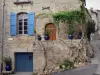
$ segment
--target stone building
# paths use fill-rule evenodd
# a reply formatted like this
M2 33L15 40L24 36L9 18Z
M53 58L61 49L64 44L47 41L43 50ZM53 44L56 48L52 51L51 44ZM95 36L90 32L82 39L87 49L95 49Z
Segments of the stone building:
M70 48L69 48L72 44L76 46L77 47L80 41L81 40L74 40L71 42L67 39L66 30L65 32L66 28L62 24L62 22L59 27L60 28L59 35L58 37L58 30L56 26L55 24L54 26L53 20L51 16L42 18L43 17L39 17L39 14L46 13L54 13L60 11L67 11L71 10L80 9L80 4L82 3L78 0L5 0L5 4L4 17L4 31L5 29L4 36L4 46L3 55L4 57L8 57L10 56L12 60L12 70L14 70L16 72L37 72L41 73L43 71L45 64L45 55L44 57L45 51L43 50L47 50L48 51L47 56L48 60L47 61L48 64L46 68L48 70L58 66L57 64L58 64L64 59L71 58ZM45 41L44 38L44 33L46 29L49 30L51 30L50 35L50 39L49 41ZM37 41L37 35L41 35L42 39L41 41ZM84 52L84 56L86 54L85 50ZM76 56L78 55L76 54L75 54ZM1 20L0 22L1 24ZM45 48L47 49L44 49ZM5 65L4 66L5 68Z
M92 9L88 9L90 15L91 15L93 21L94 19L95 25L95 31L97 31L93 34L91 34L91 40L100 40L100 10L98 10L91 8Z

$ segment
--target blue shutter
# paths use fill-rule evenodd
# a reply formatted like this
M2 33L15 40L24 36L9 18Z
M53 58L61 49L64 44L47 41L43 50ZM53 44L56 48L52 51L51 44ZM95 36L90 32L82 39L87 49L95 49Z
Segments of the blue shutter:
M32 36L33 34L34 36L34 29L35 19L35 15L32 11L31 13L28 13L28 35Z
M15 36L16 34L16 14L13 12L11 12L10 15L10 34L11 36Z

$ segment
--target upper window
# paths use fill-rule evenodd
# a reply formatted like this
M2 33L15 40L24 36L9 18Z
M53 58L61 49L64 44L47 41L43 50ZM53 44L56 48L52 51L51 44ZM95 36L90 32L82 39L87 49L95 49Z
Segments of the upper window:
M19 2L26 2L30 0L28 0L16 0Z
M31 3L31 0L15 0L17 1L13 3L18 4L28 3Z
M35 16L34 12L31 12L27 13L23 12L16 14L15 12L11 12L10 15L10 35L12 36L16 36L16 34L27 34L31 36L35 35L34 34L34 30L35 20Z
M27 31L28 25L28 15L25 13L21 14L19 14L18 17L18 34L28 34L28 29Z
M26 2L31 0L17 0L17 2Z

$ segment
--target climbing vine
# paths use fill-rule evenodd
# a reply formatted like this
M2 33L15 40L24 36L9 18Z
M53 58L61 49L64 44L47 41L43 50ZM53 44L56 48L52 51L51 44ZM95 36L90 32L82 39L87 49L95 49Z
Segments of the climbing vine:
M74 32L74 28L76 24L77 26L77 23L82 24L82 20L83 20L85 15L84 12L83 12L80 10L74 10L70 11L62 11L54 14L53 16L54 22L59 23L59 22L63 22L67 24L68 26L69 24L68 28L69 26L68 30L69 35L70 34Z
M67 22L69 24L75 23L76 21L80 23L81 23L82 17L86 16L85 15L84 13L79 10L73 10L71 11L62 11L54 14L53 17L55 22L59 22L59 21L63 22Z
M77 23L82 24L80 25L85 25L85 18L86 20L85 9L84 4L85 4L84 0L80 0L82 3L82 5L80 5L81 10L77 10L67 11L63 11L55 13L53 15L54 22L57 23L62 22L67 24L68 26L68 33L71 34L74 32L75 25L77 25ZM87 26L82 26L82 28L86 27ZM84 31L86 30L84 29L83 29ZM58 23L58 25L59 25L59 24Z

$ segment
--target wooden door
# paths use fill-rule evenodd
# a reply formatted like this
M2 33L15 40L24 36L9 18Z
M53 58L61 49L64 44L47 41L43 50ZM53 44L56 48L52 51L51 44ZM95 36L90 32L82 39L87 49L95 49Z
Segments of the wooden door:
M47 24L46 26L46 30L49 31L50 35L50 40L56 40L56 27L52 24Z

